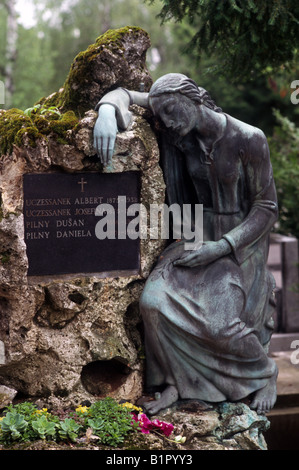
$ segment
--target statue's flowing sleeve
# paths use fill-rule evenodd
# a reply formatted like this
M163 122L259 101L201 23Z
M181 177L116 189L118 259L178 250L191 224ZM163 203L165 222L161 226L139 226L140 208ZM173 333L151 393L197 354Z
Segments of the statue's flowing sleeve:
M237 263L242 264L258 248L259 244L265 240L277 219L278 213L276 190L273 178L273 173L271 164L268 144L266 138L260 130L250 140L248 147L244 152L243 161L246 185L248 189L249 211L243 222L223 236L230 244Z
M148 93L131 91L124 88L118 88L104 95L97 105L95 109L98 110L100 106L104 104L108 104L114 107L116 112L116 116L118 127L122 130L126 130L130 124L132 119L132 115L129 110L129 106L135 104L147 108L149 107L148 102Z

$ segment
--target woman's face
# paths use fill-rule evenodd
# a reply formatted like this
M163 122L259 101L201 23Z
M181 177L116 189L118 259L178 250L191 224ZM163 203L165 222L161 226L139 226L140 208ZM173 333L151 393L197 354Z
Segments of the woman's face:
M166 93L156 97L150 97L149 103L154 114L162 120L166 127L176 132L181 136L184 136L196 127L198 120L199 110L199 106L187 97L179 93Z

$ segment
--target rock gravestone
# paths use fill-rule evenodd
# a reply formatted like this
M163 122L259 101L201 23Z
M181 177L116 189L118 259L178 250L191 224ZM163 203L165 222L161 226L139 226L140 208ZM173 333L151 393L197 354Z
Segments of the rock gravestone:
M97 114L93 109L102 93L115 86L150 86L151 80L145 65L145 55L150 43L147 33L138 28L125 28L115 31L109 31L76 57L63 88L40 102L25 112L15 109L0 112L0 135L1 161L0 187L1 197L0 248L0 384L12 388L24 397L42 397L50 402L79 403L83 400L108 396L135 400L143 391L143 361L142 328L137 306L144 282L162 246L163 241L146 239L126 245L117 251L117 247L95 237L95 206L117 195L121 187L120 178L132 178L124 182L127 196L134 196L146 206L164 201L164 183L158 162L159 154L156 139L140 108L135 107L132 125L127 131L119 135L114 159L111 168L103 170L95 153L92 132Z
M136 198L148 209L151 204L163 204L165 199L165 185L159 163L159 148L145 110L132 105L132 123L126 131L118 134L112 164L104 169L93 149L93 131L97 115L94 109L100 98L108 91L120 87L149 90L152 82L145 64L145 56L150 43L147 33L140 28L127 28L108 32L76 57L63 87L24 112L18 109L0 110L0 396L0 409L16 398L31 399L50 407L74 406L86 400L93 401L108 396L135 402L143 395L144 362L143 331L138 304L145 282L165 244L164 240L146 237L130 246L134 260L129 254L128 247L124 247L111 258L111 244L103 245L104 240L95 239L94 232L97 220L90 222L89 216L94 216L97 204L114 198L119 188L120 176L138 175L138 182L131 180L124 195ZM186 437L186 445L165 442L151 434L146 439L150 449L266 449L263 433L268 427L268 418L259 416L244 404L226 405L206 410L197 409L197 405L185 403L182 408L166 409L159 417L173 423L177 431ZM78 259L77 253L86 247L86 256Z

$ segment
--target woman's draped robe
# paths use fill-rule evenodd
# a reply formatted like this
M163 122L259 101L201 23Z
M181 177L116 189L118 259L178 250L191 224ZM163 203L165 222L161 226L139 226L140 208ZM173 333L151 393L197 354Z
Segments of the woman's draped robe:
M276 364L267 355L267 349L273 329L272 315L274 307L274 280L266 266L268 251L268 235L277 218L277 201L267 141L262 131L226 115L227 124L224 134L214 145L209 158L205 156L198 136L192 132L180 140L169 132L162 133L160 141L161 163L166 184L168 204L203 204L204 213L203 218L204 241L226 239L231 247L231 254L223 257L208 265L191 268L173 265L173 261L184 253L184 241L171 243L162 254L146 282L140 301L140 308L144 322L145 336L147 387L152 388L164 385L175 385L182 399L194 398L212 402L239 400L264 387L276 372ZM134 100L127 90L119 89L105 96L98 105L109 103L115 107L118 125L123 130L129 125L128 94L131 105Z
M195 398L212 402L240 400L266 385L268 381L276 372L275 362L267 356L267 348L273 329L272 315L274 306L273 291L275 286L273 278L266 266L268 251L268 235L277 217L277 202L267 142L263 132L226 115L227 123L224 135L215 145L210 159L206 157L200 147L196 134L189 134L175 144L172 135L161 138L161 159L167 190L168 204L189 204L202 203L204 212L203 219L204 241L226 239L231 247L231 254L223 257L208 265L191 268L173 265L173 261L184 253L184 241L172 243L163 253L147 281L140 302L145 331L147 386L152 387L169 384L175 385L181 398Z

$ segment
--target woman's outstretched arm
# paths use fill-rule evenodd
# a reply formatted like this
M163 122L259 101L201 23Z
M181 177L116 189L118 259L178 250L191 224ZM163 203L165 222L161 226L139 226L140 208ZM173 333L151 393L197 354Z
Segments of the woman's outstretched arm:
M129 126L132 117L129 108L130 105L135 104L143 107L148 108L148 93L141 92L129 91L123 88L119 88L108 93L101 99L96 108L98 111L98 116L94 128L94 147L103 165L108 165L111 160L114 150L115 141L118 130L125 130Z

